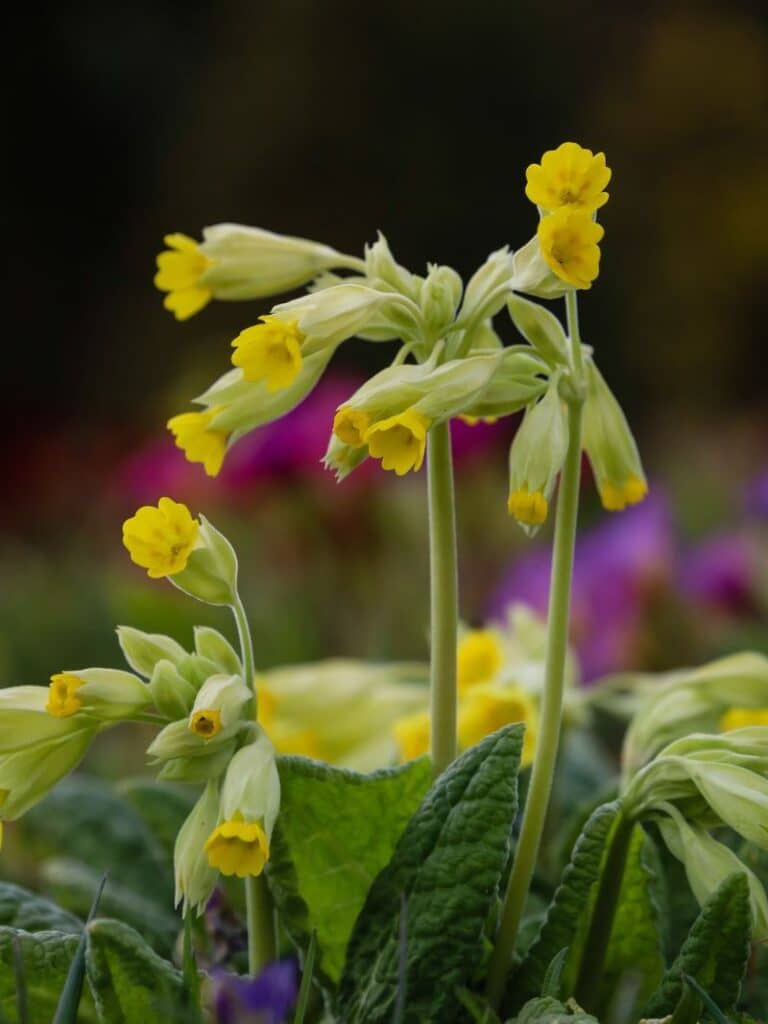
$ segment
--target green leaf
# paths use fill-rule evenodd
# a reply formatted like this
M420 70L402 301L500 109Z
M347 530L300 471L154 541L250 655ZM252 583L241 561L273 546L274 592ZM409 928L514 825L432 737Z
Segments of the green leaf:
M599 879L606 846L617 818L620 805L616 801L600 807L592 814L576 844L537 938L532 945L509 985L510 999L515 1007L541 993L549 965L562 949L569 948L568 964L572 965L578 957L589 922L588 908L594 887ZM565 991L569 991L573 986L575 970L572 966L563 969L562 982Z
M198 794L190 788L145 777L137 777L120 781L116 787L117 793L132 807L168 856L172 858L175 839L184 821L194 805Z
M27 1000L29 1024L49 1021L53 1018L61 990L64 985L71 962L79 941L77 935L51 930L46 930L33 933L10 927L0 927L0 1009L7 1019L14 1024L18 1022L14 941L19 942Z
M7 926L33 933L43 931L55 931L68 934L80 934L84 925L77 917L53 903L19 886L5 882L0 882L0 925Z
M537 997L526 1003L522 1008L518 1016L509 1024L599 1024L598 1019L573 1006L566 1005L551 997Z
M682 979L683 972L695 979L708 993L718 1007L727 1012L732 1009L737 999L749 955L752 920L748 885L745 875L737 873L724 881L703 907L674 963L665 975L658 990L645 1008L645 1017L661 1017L673 1013L687 990Z
M155 953L135 930L117 920L101 919L93 922L87 927L88 941L86 957L87 973L100 1021L104 1024L166 1024L187 1022L189 1012L181 973Z
M341 974L347 942L373 880L388 861L406 825L431 782L431 766L425 758L399 768L362 775L298 757L280 757L278 763L281 781L281 810L273 840L267 876L284 925L295 943L306 950L312 930L317 930L317 974L336 982Z
M338 1016L347 1024L373 1024L390 1021L397 991L399 927L403 894L407 905L407 994L404 1020L409 1024L426 1020L435 1024L456 1021L460 1004L457 991L471 980L483 957L483 933L509 854L511 830L517 807L517 776L524 729L520 724L496 732L465 753L437 779L403 834L391 860L375 880L352 934L338 997Z

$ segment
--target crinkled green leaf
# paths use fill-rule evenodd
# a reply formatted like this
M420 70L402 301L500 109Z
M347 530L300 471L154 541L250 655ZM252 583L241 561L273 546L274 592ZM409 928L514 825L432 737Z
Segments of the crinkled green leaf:
M281 811L273 840L267 875L284 925L295 942L306 949L313 929L317 932L317 970L334 982L341 974L347 942L373 880L389 860L401 834L431 782L431 767L426 758L403 766L366 775L346 771L300 757L280 757L278 761L281 783Z
M507 1024L600 1024L596 1018L582 1011L577 1006L564 1004L551 997L538 997L531 1000L524 1005L516 1018Z
M14 940L19 941L27 998L30 1024L47 1024L53 1018L61 990L64 986L69 968L79 941L77 935L51 930L40 931L33 933L10 927L0 927L0 1008L6 1019L16 1024L17 1020L16 978ZM85 1006L80 1019L84 1021L91 1019Z
M748 884L745 875L738 873L725 880L703 907L674 963L666 973L657 991L650 1000L645 1010L645 1017L661 1017L674 1012L684 994L683 973L690 975L706 990L717 1005L726 1012L732 1009L738 997L749 954L752 923Z
M12 927L29 932L54 931L69 934L79 934L83 927L83 922L66 910L28 890L8 882L0 882L0 925Z
M87 975L100 1020L104 1024L166 1024L186 1022L189 1014L182 974L154 952L136 931L119 921L108 919L99 919L87 926L88 942L86 957Z
M426 1021L436 1024L456 1021L460 1004L458 990L471 980L483 957L483 933L509 854L511 830L517 807L517 778L523 733L521 724L498 731L462 755L434 784L405 830L390 861L373 883L350 940L338 997L338 1017L347 1024L376 1024L391 1020L397 990L400 916L403 902L407 911L407 988L404 1024Z
M197 793L188 787L145 777L138 777L125 780L117 784L117 793L130 804L169 857L172 858L175 840L178 832L195 803Z

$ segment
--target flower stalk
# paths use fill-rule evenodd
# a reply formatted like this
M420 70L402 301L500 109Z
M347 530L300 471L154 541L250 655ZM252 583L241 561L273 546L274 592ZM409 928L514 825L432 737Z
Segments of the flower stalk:
M508 970L510 966L536 863L550 798L560 738L565 667L569 627L571 590L580 482L583 397L581 391L583 369L575 290L567 294L566 303L572 367L575 386L568 400L568 446L558 492L548 615L545 679L541 708L540 729L517 849L500 915L500 922L487 980L487 997L493 1007L499 1007Z

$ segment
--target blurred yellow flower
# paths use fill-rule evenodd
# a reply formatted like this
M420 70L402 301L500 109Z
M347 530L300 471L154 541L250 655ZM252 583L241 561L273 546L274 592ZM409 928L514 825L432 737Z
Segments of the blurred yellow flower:
M471 687L479 684L491 682L502 667L503 659L503 650L498 633L490 629L469 630L460 640L457 651L457 679L458 693L462 694Z
M297 325L297 320L286 321L274 316L264 316L261 323L245 329L231 344L236 350L232 357L232 364L242 369L246 380L252 382L265 380L269 392L275 392L290 386L301 370L303 361L300 347L304 337Z
M180 321L186 320L206 306L212 297L211 289L201 284L200 279L205 272L214 263L200 249L199 245L192 238L180 233L165 235L164 241L169 248L158 255L157 260L158 271L154 279L155 286L160 290L168 293L164 300L164 306Z
M567 207L562 207L540 220L537 232L542 254L547 263L557 276L576 288L588 289L599 274L600 252L598 244L603 237L604 229L592 220L589 214Z
M77 695L77 691L83 684L83 680L71 673L61 673L51 676L48 701L45 707L49 714L61 718L68 717L78 712L83 707L83 702Z
M159 499L158 506L143 506L123 524L123 542L133 562L146 569L150 578L159 578L179 573L185 568L198 536L199 524L184 504L175 502L169 496Z
M487 735L509 724L521 722L526 725L521 764L526 765L532 761L536 742L537 708L531 697L519 687L490 684L472 688L462 702L458 714L458 737L460 746L465 749L476 744Z
M752 726L768 726L768 708L744 708L734 707L725 712L720 720L719 726L721 731L726 732Z
M351 447L362 447L365 443L365 435L371 424L371 419L368 413L347 407L342 407L337 412L334 418L333 431L338 439Z
M412 409L410 409L375 423L367 430L364 439L368 445L370 456L380 459L384 469L394 470L397 475L401 476L412 470L419 470L423 462L426 448L426 439L431 420Z
M207 476L216 477L221 469L226 452L228 436L226 432L210 428L211 423L222 407L216 407L203 412L190 412L179 414L168 420L167 426L174 436L177 447L183 451L188 461L203 464Z
M238 816L222 823L212 832L205 845L205 850L210 865L225 875L235 875L241 878L261 875L269 855L269 842L261 825L255 822L248 822Z
M460 415L458 418L463 422L469 426L475 426L481 423L492 425L499 421L499 416L484 416Z
M221 719L221 712L217 709L204 709L202 710L194 711L190 718L189 727L192 732L204 739L209 739L216 735L220 732L222 726Z
M548 514L548 501L541 491L529 491L527 486L510 494L507 505L509 513L519 522L531 525L539 525L545 522Z
M606 165L605 155L601 152L597 154L573 142L564 142L557 149L544 152L540 164L531 164L526 171L527 184L525 190L526 197L545 211L552 212L563 207L568 207L590 213L601 207L608 201L609 195L604 190L611 178L611 171Z
M639 503L646 497L648 490L646 482L638 476L630 476L623 485L617 486L611 483L604 484L600 491L600 496L603 507L610 511L620 511L629 506Z
M393 724L393 731L402 761L409 761L428 753L430 745L430 716L428 710L422 710L402 717Z

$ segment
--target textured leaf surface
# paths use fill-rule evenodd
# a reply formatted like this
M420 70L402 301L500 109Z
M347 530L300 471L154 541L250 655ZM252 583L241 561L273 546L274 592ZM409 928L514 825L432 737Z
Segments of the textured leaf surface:
M172 858L174 844L178 831L194 805L197 795L194 789L145 777L138 777L125 780L117 785L117 792L133 809L139 816L152 835L162 847L168 857Z
M181 1022L189 1019L189 1011L185 1004L185 992L181 973L155 953L136 931L119 921L101 918L88 926L88 944L86 956L87 974L100 1020L104 1024L168 1024L175 1021Z
M510 1001L517 1005L536 996L542 989L549 964L565 948L569 949L568 962L562 974L563 991L569 991L573 984L575 966L589 921L588 910L594 887L599 878L606 845L616 820L619 806L618 801L601 806L592 814L574 848L570 862L564 872L539 934L513 978L510 988Z
M674 1012L683 995L682 972L690 975L708 992L716 1004L727 1013L737 1000L749 953L752 922L748 885L744 874L735 874L723 882L702 909L673 965L666 973L659 988L645 1008L645 1017L661 1017Z
M391 860L374 882L351 938L338 998L338 1017L347 1024L374 1024L391 1021L397 988L400 919L403 902L407 909L406 946L406 997L403 1024L454 1022L459 1014L458 990L467 984L478 967L483 954L483 931L509 852L511 830L517 807L517 775L524 727L517 725L500 730L466 752L435 783L405 830Z
M83 924L77 917L53 903L19 886L0 881L0 925L21 929L28 932L55 931L68 934L79 934L82 930Z
M19 941L28 1002L29 1024L47 1024L53 1017L61 990L64 985L69 967L78 943L78 936L50 930L33 933L8 927L0 927L0 1007L6 1020L17 1024L17 1006L14 938ZM87 1020L86 1015L81 1015L81 1020Z
M523 1006L518 1016L509 1024L600 1024L596 1018L584 1012L565 1005L552 997L539 997L531 1000Z
M431 766L425 758L399 768L365 775L341 770L300 757L278 758L282 792L281 807L268 870L270 884L285 925L295 942L306 948L313 928L317 932L318 968L330 980L337 981L341 973L347 942L374 878L389 861L397 841L431 783Z

